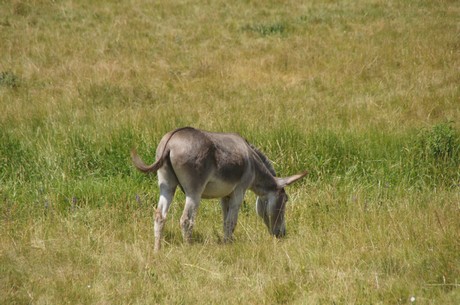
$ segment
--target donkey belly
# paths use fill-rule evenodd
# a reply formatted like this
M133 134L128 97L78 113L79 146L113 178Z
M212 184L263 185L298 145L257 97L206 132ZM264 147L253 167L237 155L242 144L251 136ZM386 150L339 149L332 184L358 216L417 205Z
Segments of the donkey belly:
M207 184L202 194L202 198L220 198L225 197L232 193L235 188L235 184L226 182L219 180L212 181L212 180L207 183Z

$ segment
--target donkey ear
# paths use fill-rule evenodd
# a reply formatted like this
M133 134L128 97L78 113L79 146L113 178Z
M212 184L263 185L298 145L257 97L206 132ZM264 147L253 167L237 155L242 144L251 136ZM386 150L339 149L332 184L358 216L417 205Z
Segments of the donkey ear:
M278 188L283 188L293 183L307 175L308 172L306 171L302 172L302 173L287 177L281 178L276 178Z

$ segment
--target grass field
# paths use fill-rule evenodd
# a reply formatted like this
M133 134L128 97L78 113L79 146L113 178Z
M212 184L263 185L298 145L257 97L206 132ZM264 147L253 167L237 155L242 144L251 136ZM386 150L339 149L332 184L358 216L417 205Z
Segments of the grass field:
M86 1L13 0L0 1L0 304L460 304L460 2L419 0L267 1ZM143 176L132 167L128 153L133 146L150 163L158 141L166 131L188 125L208 130L238 132L267 154L280 175L289 175L307 169L310 176L289 189L290 201L286 211L287 237L279 241L270 236L255 212L255 195L247 194L232 244L224 245L219 201L203 200L195 227L193 246L183 245L179 225L185 195L177 192L166 226L165 246L160 254L153 254L153 215L158 195L155 176Z

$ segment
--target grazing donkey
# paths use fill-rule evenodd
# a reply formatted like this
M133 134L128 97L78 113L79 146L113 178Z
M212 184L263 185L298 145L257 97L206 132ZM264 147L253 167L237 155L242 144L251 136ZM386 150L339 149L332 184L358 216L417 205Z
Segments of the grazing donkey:
M131 153L132 160L136 168L145 173L158 172L158 179L160 190L160 196L154 220L155 252L160 249L164 223L177 186L184 191L186 198L184 210L180 220L183 237L186 242L190 243L192 231L198 207L202 198L221 198L223 217L224 241L230 241L237 222L238 212L247 189L252 190L258 197L256 203L257 213L264 221L270 233L278 237L285 236L285 207L288 197L285 192L284 187L304 177L307 172L284 178L278 178L268 158L257 149L237 134L207 132L188 127L184 127L169 132L161 139L156 152L156 162L151 165L145 165L134 149Z

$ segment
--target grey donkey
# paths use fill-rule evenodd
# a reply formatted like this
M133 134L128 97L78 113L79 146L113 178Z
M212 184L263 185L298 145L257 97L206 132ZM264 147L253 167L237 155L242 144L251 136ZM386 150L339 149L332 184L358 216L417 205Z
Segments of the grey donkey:
M168 132L161 140L156 151L156 161L151 165L146 165L137 154L134 149L131 153L132 161L137 169L145 173L157 172L160 191L160 196L154 219L155 251L160 249L163 229L168 211L178 185L185 192L186 200L184 210L180 220L180 224L184 241L190 244L192 237L192 230L199 205L202 198L220 198L223 215L224 242L231 241L234 230L237 223L238 213L246 191L249 189L257 195L256 206L257 213L264 221L270 233L277 237L282 237L286 234L285 217L285 208L288 197L284 189L288 185L304 177L306 172L283 178L276 177L276 174L268 158L238 134L230 133L217 133L200 130L190 127L185 127Z

